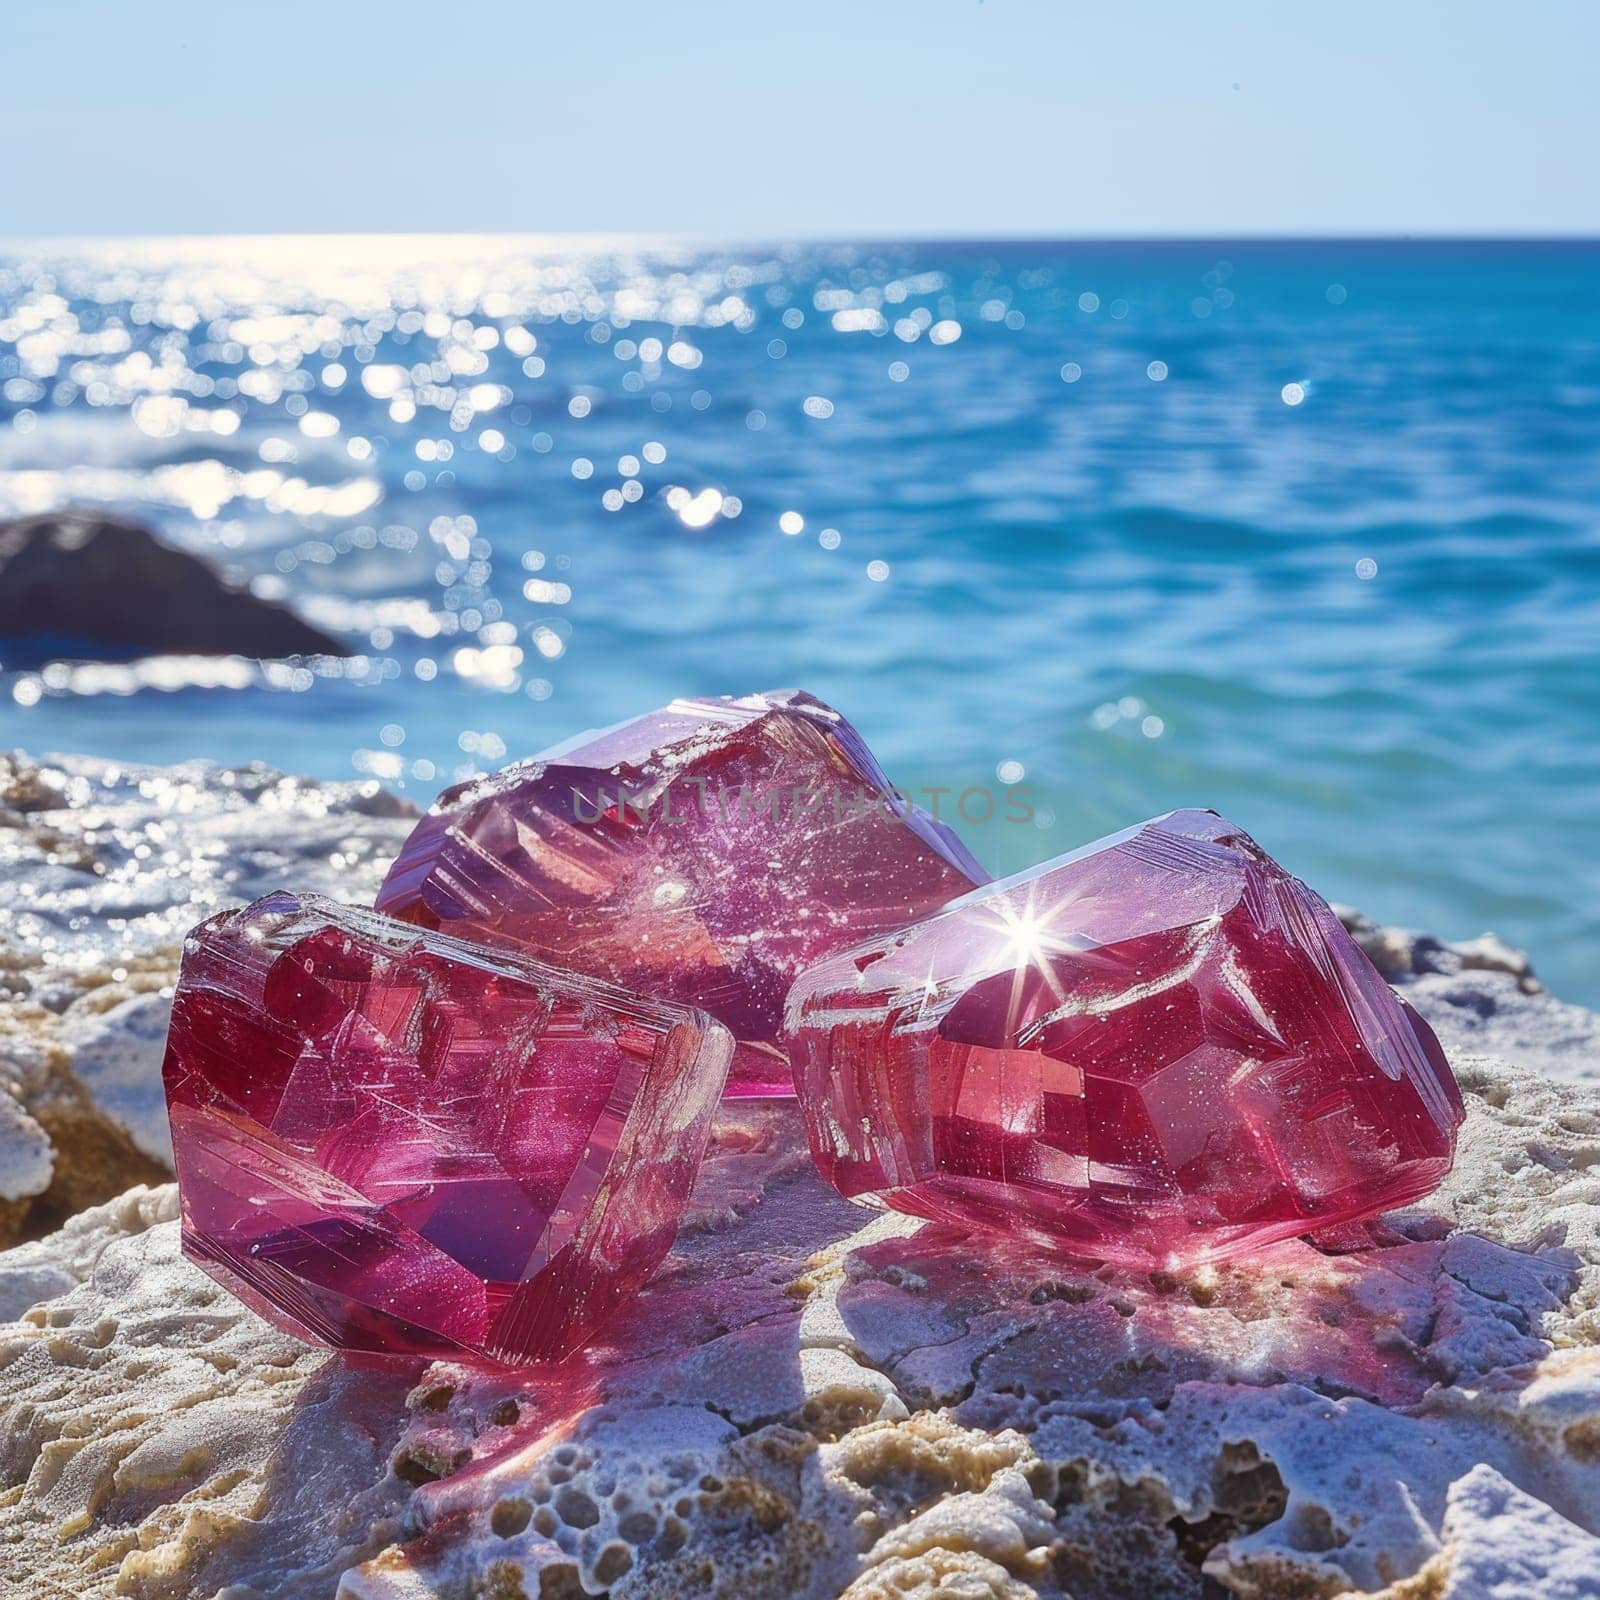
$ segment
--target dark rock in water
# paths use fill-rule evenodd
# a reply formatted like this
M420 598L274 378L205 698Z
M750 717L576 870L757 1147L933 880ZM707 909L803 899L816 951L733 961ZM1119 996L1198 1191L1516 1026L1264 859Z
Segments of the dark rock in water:
M151 653L233 655L267 658L314 654L348 655L343 646L286 608L226 583L216 570L200 558L164 545L140 522L103 512L66 510L0 523L0 646L11 665L16 663L15 643L25 644L27 654L112 659Z

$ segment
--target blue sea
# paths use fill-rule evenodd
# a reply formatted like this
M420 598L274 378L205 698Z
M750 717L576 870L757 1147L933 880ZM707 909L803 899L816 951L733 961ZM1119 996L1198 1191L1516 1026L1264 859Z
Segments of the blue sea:
M902 787L952 818L990 868L1006 872L1180 803L1222 809L1328 897L1453 937L1492 929L1526 948L1556 993L1600 1004L1600 245L1576 243L1167 242L805 244L716 249L606 239L269 239L12 246L0 255L0 516L84 503L125 509L338 634L354 655L295 667L163 658L113 666L10 660L0 672L0 745L150 760L260 760L321 777L377 776L424 803L446 782L682 695L805 686L849 714Z

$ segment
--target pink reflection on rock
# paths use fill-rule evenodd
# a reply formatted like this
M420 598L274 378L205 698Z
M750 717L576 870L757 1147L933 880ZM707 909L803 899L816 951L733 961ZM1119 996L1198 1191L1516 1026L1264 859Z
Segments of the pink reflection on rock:
M1434 1034L1385 984L1321 899L1214 812L1178 811L971 894L921 923L822 961L796 981L786 1012L797 1085L819 1167L846 1196L878 1197L910 1214L1007 1231L1093 1259L1156 1269L1224 1258L1278 1239L1377 1213L1429 1193L1449 1169L1463 1106Z

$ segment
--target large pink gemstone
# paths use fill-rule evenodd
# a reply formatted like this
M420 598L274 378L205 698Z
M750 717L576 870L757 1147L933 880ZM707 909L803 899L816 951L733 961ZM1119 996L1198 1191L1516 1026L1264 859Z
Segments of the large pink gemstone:
M967 896L916 926L824 960L796 981L786 1014L797 1085L817 1163L844 1195L880 1197L910 1214L1011 1231L1074 1253L1146 1270L1203 1261L1412 1201L1430 1191L1450 1167L1462 1106L1450 1069L1429 1027L1388 988L1324 902L1216 813L1190 810L1169 814Z
M316 898L278 894L200 925L186 943L164 1067L186 1251L217 1279L284 1329L347 1351L452 1356L469 1350L506 1363L560 1356L592 1335L618 1300L642 1284L668 1251L704 1149L732 1049L726 1031L705 1016Z
M897 795L856 730L843 716L802 691L776 691L739 698L684 699L603 732L588 733L490 777L448 791L413 833L389 872L376 904L392 916L520 949L565 967L703 1008L726 1024L738 1040L730 1094L789 1094L794 1085L778 1041L784 997L796 973L820 956L922 917L988 877L952 831Z

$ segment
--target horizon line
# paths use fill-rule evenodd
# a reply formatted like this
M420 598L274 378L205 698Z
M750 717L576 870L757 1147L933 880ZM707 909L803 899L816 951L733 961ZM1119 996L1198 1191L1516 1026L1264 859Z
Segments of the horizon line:
M797 245L1041 245L1118 244L1161 245L1210 244L1600 244L1600 231L1501 230L1456 232L1431 229L1315 232L1247 230L1126 232L1090 230L1073 233L1009 232L920 232L907 231L728 235L588 230L536 231L483 229L420 230L311 230L247 232L55 233L0 235L0 250L155 245L253 244L258 242L377 243L490 241L549 250L645 249L658 248L734 249Z

